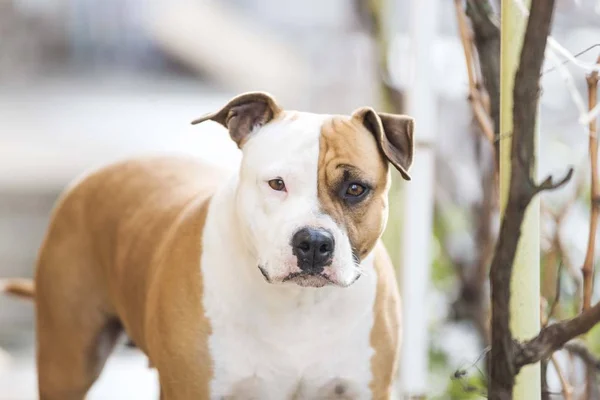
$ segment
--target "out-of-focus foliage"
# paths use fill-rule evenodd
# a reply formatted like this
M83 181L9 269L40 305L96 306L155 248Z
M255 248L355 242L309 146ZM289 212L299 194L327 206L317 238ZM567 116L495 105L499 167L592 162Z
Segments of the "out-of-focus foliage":
M451 400L477 400L486 398L486 388L478 373L467 376L457 377L453 377L448 386L447 393L443 398Z

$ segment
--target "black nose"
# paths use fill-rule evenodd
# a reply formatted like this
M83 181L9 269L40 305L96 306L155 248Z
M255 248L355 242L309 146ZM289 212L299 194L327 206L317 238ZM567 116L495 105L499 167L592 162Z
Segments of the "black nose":
M334 250L334 240L332 234L323 229L307 228L303 228L293 235L292 242L293 253L297 258L299 268L304 271L314 273L320 273L324 267L331 263Z

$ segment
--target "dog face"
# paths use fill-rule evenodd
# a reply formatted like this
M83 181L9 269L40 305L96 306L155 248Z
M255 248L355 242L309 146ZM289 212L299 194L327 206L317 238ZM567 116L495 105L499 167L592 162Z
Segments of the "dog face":
M387 197L390 184L389 163L397 168L405 179L410 179L407 172L412 162L413 142L413 119L403 116L377 113L369 108L361 108L349 116L333 116L282 110L271 96L263 93L248 93L232 99L223 109L194 121L196 123L211 119L228 128L232 138L243 151L243 156L236 196L237 210L247 244L257 261L257 271L270 283L294 283L302 286L319 287L327 285L349 286L359 278L362 272L359 262L370 253L385 228L388 211Z

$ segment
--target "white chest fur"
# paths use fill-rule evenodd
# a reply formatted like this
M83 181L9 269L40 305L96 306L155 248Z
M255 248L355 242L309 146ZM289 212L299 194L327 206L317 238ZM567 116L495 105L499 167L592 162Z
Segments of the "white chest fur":
M213 366L213 378L211 384L211 399L238 399L289 400L332 398L334 393L344 391L355 399L370 399L371 361L373 350L370 344L370 335L373 324L373 308L377 278L372 267L372 260L367 259L363 265L367 272L351 287L302 288L291 284L275 285L266 282L253 262L238 246L235 229L230 218L222 212L225 208L223 202L214 207L216 203L228 199L214 199L206 223L201 264L204 283L204 309L211 325L209 344Z

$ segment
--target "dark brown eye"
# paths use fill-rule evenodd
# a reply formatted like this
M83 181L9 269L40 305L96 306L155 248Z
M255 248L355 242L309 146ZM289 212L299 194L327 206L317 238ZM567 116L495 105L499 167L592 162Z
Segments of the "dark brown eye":
M283 180L279 178L275 179L273 179L268 181L268 183L271 188L272 189L276 191L283 191L286 189L285 184Z
M365 186L355 183L351 183L348 187L346 191L346 195L348 196L355 197L361 196L365 191L366 190Z

